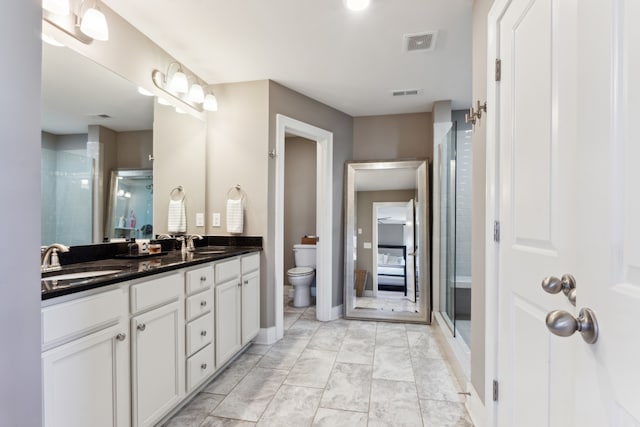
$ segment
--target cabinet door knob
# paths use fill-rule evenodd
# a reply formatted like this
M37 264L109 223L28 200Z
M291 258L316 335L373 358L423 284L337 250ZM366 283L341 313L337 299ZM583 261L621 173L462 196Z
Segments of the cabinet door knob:
M120 341L124 341L126 338L126 334L124 333L119 333L118 335L117 333L116 339Z
M137 328L140 331L144 331L146 328L146 324L142 323L138 325Z
M201 332L201 336L203 336L203 337L207 335L207 331L206 330L202 330Z
M201 363L201 369L207 369L207 363L203 363L202 365Z
M202 300L204 301L201 301L200 305L201 307L205 307L207 305L207 301L206 300Z
M249 281L248 283L248 280L245 280L244 283L246 285L248 285Z
M201 283L202 282L206 281L206 276L201 276L200 279Z

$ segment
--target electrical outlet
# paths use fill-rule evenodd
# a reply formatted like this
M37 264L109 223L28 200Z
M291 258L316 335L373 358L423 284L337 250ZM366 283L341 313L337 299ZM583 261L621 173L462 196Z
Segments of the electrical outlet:
M220 213L213 213L212 216L212 226L215 227L220 227L221 219Z
M362 233L362 228L358 228L358 234L361 235Z
M204 227L205 224L203 223L205 222L204 217L204 213L196 213L196 226L200 227Z

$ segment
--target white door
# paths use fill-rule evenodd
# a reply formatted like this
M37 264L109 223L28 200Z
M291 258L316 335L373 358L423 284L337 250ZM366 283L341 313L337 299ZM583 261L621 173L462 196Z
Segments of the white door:
M414 203L414 199L411 199L406 205L406 221L403 230L404 235L403 237L406 250L405 271L405 279L407 286L407 297L411 302L416 302L415 264L415 250Z
M573 426L640 425L640 395L635 388L640 382L640 335L634 327L640 319L640 278L638 274L640 263L640 230L630 219L640 217L639 197L632 198L633 183L640 184L640 174L628 167L638 144L627 144L617 123L640 112L631 90L621 91L619 84L632 83L622 76L638 75L640 68L621 70L611 65L617 42L638 57L640 36L627 25L623 31L612 30L614 11L619 21L637 22L637 2L590 0L498 0L489 16L496 32L493 42L501 62L500 83L489 83L489 91L495 89L495 140L497 153L496 186L495 213L500 222L500 241L495 264L498 298L496 377L500 386L496 424L503 426ZM548 312L563 309L576 317L583 306L594 310L601 331L596 344L586 344L577 332L566 339L551 334L544 323ZM544 277L571 273L577 281L577 304L574 308L563 294L546 294L539 285ZM627 94L613 109L614 89Z

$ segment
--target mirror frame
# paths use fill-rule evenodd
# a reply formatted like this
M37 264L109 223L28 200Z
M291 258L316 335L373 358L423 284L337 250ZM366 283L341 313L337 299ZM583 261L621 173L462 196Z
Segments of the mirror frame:
M345 186L344 190L345 224L344 314L346 319L385 320L427 324L431 323L431 297L428 286L430 282L431 272L429 261L431 252L429 236L429 204L428 159L418 159L414 160L401 160L353 162L345 162ZM354 244L356 233L356 175L358 171L397 169L399 168L414 168L416 172L417 196L415 221L420 230L416 235L415 243L417 248L416 269L423 273L418 275L419 303L419 313L371 310L355 310L355 270L354 255L356 248Z

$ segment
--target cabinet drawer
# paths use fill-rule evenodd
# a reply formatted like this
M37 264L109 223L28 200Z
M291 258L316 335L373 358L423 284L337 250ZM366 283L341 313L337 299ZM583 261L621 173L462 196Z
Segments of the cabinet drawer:
M214 372L214 358L213 345L211 343L187 360L187 392L188 392L201 383Z
M209 290L193 295L187 298L186 303L186 316L187 322L201 315L211 311L213 308L213 290L209 288Z
M186 286L187 294L191 294L207 288L212 287L213 283L213 270L211 266L207 266L193 270L187 271L186 276Z
M221 262L215 265L215 280L216 284L219 284L240 276L240 262L238 258L235 258L228 261Z
M242 275L252 271L259 269L260 265L260 254L253 254L246 256L242 257L241 263Z
M121 288L51 306L42 309L41 313L42 329L42 342L43 346L65 338L70 338L104 325L105 327L112 323L116 323L120 317L126 314L126 305L125 294Z
M179 299L183 291L183 285L184 283L182 274L173 274L167 276L131 286L131 310L133 314L144 310L150 308Z
M192 322L187 325L187 335L186 340L187 356L192 354L209 343L213 340L214 327L213 313L208 314Z

